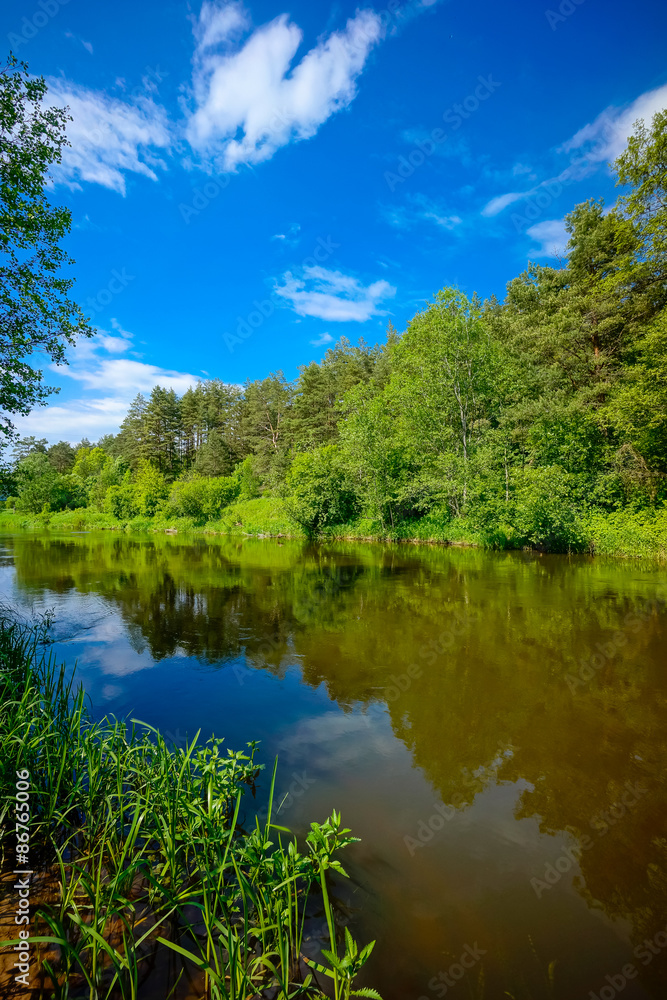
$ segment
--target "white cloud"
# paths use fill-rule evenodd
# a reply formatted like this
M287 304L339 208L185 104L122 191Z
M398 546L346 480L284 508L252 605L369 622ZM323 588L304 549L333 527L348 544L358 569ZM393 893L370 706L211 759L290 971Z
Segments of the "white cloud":
M49 104L61 107L68 106L73 120L68 123L67 134L71 146L64 150L62 163L51 168L54 180L79 189L81 181L97 183L125 195L125 173L129 171L157 180L156 169L166 167L159 153L169 149L172 139L166 110L145 96L129 103L69 82L63 79L50 79L48 97Z
M291 223L286 233L279 233L272 236L271 239L283 242L288 245L294 245L299 242L299 235L301 228L300 224L296 223Z
M602 163L612 162L623 152L632 133L634 124L639 119L643 119L648 126L656 112L667 108L667 84L641 95L628 105L620 106L610 106L598 115L593 122L584 126L570 139L557 149L558 153L571 154L569 164L555 176L550 177L523 192L511 192L492 198L482 210L482 216L493 217L515 202L529 198L546 188L548 193L551 187L582 179L597 170Z
M200 52L231 41L243 34L250 27L250 18L242 3L235 0L221 4L206 0L203 4L198 18L192 18L193 24L193 32Z
M178 148L177 137L185 137L207 167L229 172L270 159L281 146L312 137L332 115L348 107L357 94L357 82L376 43L398 29L372 9L358 10L341 29L325 35L295 65L294 61L304 35L285 13L252 31L250 16L241 0L205 0L197 17L192 17L195 44L190 105L182 122L171 121L166 110L149 96L158 89L149 76L142 79L141 96L123 100L60 78L49 79L49 103L69 107L73 119L67 131L72 146L64 151L62 163L52 168L53 180L78 190L83 182L96 183L125 195L127 173L134 173L156 180L158 170L166 167L164 154ZM439 0L417 0L401 9L401 25L435 4ZM67 32L92 54L92 44ZM125 89L125 80L118 76L115 86ZM187 157L183 164L189 169L193 164Z
M310 344L314 346L323 346L326 344L333 342L333 338L328 332L324 332L319 338L310 341Z
M193 94L196 107L187 124L187 137L193 148L214 162L219 169L234 171L241 164L253 164L268 160L281 147L292 141L310 138L332 114L348 106L356 94L356 80L363 69L371 49L381 38L383 31L380 17L373 11L360 11L340 30L321 40L293 67L293 61L303 37L302 30L283 14L254 31L238 51L230 52L227 7L206 2L195 30L197 45L193 62ZM213 38L222 44L222 51L212 43Z
M409 229L419 222L428 222L433 223L439 227L451 231L463 223L460 216L448 212L443 206L421 194L408 196L408 202L406 206L393 207L381 206L381 213L385 221L398 229Z
M556 220L546 220L536 224L526 230L527 235L532 239L541 243L541 247L531 249L530 254L535 257L559 257L563 256L570 237L566 231L563 218Z
M92 339L82 338L70 354L70 365L60 367L51 364L50 369L58 373L61 379L70 378L83 390L83 394L60 404L56 403L33 410L28 416L14 421L21 435L46 436L51 442L63 439L73 442L80 440L84 435L92 439L108 433L116 433L127 411L130 402L139 391L148 395L157 384L181 394L198 382L198 376L145 363L123 355L133 347L131 336L114 320L112 324L114 332L101 331Z
M533 193L533 189L528 192L512 192L492 198L484 207L481 214L486 217L492 217L498 214L511 204L528 196Z
M642 118L649 127L653 117L658 112L667 108L667 84L660 87L641 95L628 105L620 107L611 106L601 113L596 119L579 130L562 148L565 153L574 150L583 150L586 158L594 162L610 162L617 158L626 147L628 138L632 135L634 123Z
M347 321L364 322L373 316L384 314L378 306L382 301L395 295L396 289L383 279L366 286L353 276L316 266L303 268L303 278L295 278L289 271L283 276L284 284L275 288L275 293L289 302L298 315L315 317L330 321L343 322Z
M80 43L86 51L88 51L90 55L93 55L93 46L91 42L85 40L71 32L67 31L64 36L72 40Z

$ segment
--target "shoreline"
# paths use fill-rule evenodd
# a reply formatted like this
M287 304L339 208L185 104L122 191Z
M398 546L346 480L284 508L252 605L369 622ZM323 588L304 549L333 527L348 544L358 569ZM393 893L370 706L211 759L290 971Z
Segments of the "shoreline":
M261 498L232 505L225 517L200 525L188 519L137 518L125 521L86 508L55 513L29 514L0 510L0 532L44 532L69 534L104 531L132 534L161 534L184 537L223 536L264 539L287 539L292 541L373 543L484 549L494 551L530 552L541 555L548 554L602 556L626 560L646 559L663 563L667 560L667 511L648 512L642 519L635 513L619 511L606 515L589 516L586 522L589 543L579 551L567 551L513 544L510 537L503 544L485 539L466 522L426 516L421 521L404 525L405 534L382 531L379 524L363 518L356 524L333 526L312 539L289 522L277 498ZM422 530L413 531L418 525Z

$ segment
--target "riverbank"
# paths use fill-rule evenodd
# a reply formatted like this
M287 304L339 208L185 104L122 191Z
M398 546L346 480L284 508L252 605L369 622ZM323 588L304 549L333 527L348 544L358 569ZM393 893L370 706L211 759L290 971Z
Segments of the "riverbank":
M284 537L306 540L308 536L288 515L281 499L273 497L264 497L231 504L220 519L203 522L187 517L137 517L125 520L86 508L55 513L27 514L0 510L0 531L51 531L56 532L105 530L138 533L162 532L199 535L220 534L260 537ZM509 550L526 548L511 528L504 526L486 535L462 518L451 519L444 515L429 514L417 520L407 521L388 531L378 520L366 518L326 528L320 537L325 540L370 541L476 546ZM653 509L621 510L610 513L596 511L583 513L579 524L580 544L575 551L614 557L667 559L667 507Z
M332 868L342 875L335 853L353 841L336 812L323 824L312 823L304 854L286 828L273 826L272 806L276 769L269 784L266 817L260 824L246 800L261 774L254 742L244 752L221 751L221 738L199 744L196 737L184 748L169 746L159 732L133 720L132 726L108 717L93 723L83 693L48 654L48 627L23 625L0 612L0 777L4 807L0 819L6 835L0 895L0 993L5 997L43 994L64 998L83 988L92 995L137 1000L147 979L163 980L170 995L184 971L197 990L211 998L234 997L268 997L285 1000L296 992L313 999L325 997L309 973L321 951L313 938L308 959L303 952L309 894L325 917L334 968L325 972L335 980L336 995L345 998L372 945L337 969L341 952L325 872ZM27 874L16 886L17 870ZM19 910L26 918L13 921Z

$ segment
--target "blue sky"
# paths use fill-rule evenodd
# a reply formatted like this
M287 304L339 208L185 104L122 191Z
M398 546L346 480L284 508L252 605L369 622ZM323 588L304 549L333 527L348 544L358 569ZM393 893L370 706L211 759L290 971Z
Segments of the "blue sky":
M667 4L638 0L630 7L615 0L457 4L435 0L394 0L374 6L275 0L217 3L31 0L3 4L2 20L7 46L48 81L52 103L69 104L71 148L54 176L53 197L71 209L74 223L67 245L75 261L76 295L100 333L71 352L71 365L47 374L62 392L17 425L22 433L74 441L116 430L131 397L159 383L181 391L201 377L240 383L280 368L292 379L299 364L318 359L338 337L382 341L389 320L401 331L423 303L445 284L502 298L506 283L532 260L548 263L563 245L562 216L585 197L617 197L607 164L623 147L634 120L667 106Z

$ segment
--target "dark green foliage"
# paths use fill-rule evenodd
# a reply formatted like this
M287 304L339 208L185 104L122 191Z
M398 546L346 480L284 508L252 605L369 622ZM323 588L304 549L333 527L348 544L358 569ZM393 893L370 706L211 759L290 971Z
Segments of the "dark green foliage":
M48 448L47 453L50 462L57 472L64 473L69 471L74 464L76 454L74 448L67 442L61 441Z
M65 349L81 335L89 336L93 333L80 309L69 297L74 280L62 276L63 267L73 262L61 245L71 226L70 210L51 205L45 193L49 168L61 160L63 147L67 145L65 129L69 116L66 110L48 106L44 78L30 78L27 65L11 57L0 74L0 329L0 431L8 435L12 430L11 415L26 414L55 390L43 384L43 372L31 364L33 352L41 351L57 364L66 364Z

